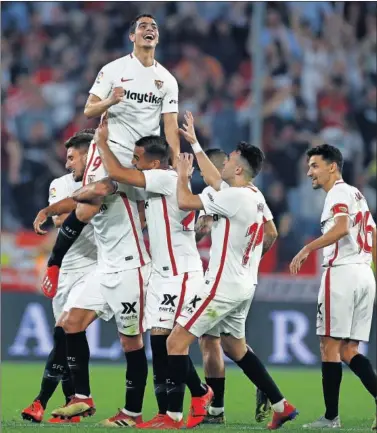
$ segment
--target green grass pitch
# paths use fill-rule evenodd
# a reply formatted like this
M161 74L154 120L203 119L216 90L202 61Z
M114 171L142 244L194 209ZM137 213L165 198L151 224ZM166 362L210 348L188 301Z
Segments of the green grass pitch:
M46 423L34 424L21 420L20 411L29 404L38 392L43 364L2 363L2 402L1 406L2 428L4 432L37 432L44 431L48 433L60 432L64 429L74 433L78 432L87 433L91 432L100 433L110 430L107 428L99 427L95 424L105 418L114 415L118 407L123 407L124 397L124 368L120 365L91 365L92 392L97 406L97 413L78 425L70 426L53 426ZM315 419L323 413L323 404L321 390L321 375L319 370L293 369L272 369L271 373L288 399L297 406L300 413L297 419L284 425L280 431L298 432L307 431L302 429L302 424ZM227 426L200 427L196 430L205 433L212 433L216 430L233 432L244 431L265 431L265 425L254 422L255 398L254 388L237 368L228 368L226 376L226 390L225 401L227 421ZM340 410L343 427L341 431L369 432L374 417L375 409L372 399L352 373L351 374L345 366L341 394ZM151 369L144 406L143 416L146 421L156 413L156 405L153 393ZM47 412L62 404L63 399L60 387L48 405ZM186 413L189 399L186 398Z

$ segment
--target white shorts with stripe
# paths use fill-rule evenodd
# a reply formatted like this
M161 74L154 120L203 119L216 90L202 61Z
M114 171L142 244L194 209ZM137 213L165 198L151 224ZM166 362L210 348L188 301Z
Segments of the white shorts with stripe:
M153 271L150 280L146 300L146 305L145 309L146 315L146 321L148 329L156 328L173 329L175 323L177 318L185 307L188 300L192 298L193 294L203 285L203 271L188 272L175 276L164 277L156 271Z
M367 264L349 264L340 266L328 267L323 273L318 297L317 316L317 335L322 336L330 336L336 338L357 340L358 341L368 341L371 327L376 289L376 284L374 275L372 270Z
M247 299L228 299L216 294L217 290L223 292L221 285L225 283L220 280L219 282L206 280L201 289L194 294L187 302L186 307L177 319L177 322L188 331L198 338L205 334L216 336L223 334L231 335L236 338L240 339L245 337L245 326L247 315L255 293L255 285L252 285L248 291L250 295ZM229 283L226 283L226 288L229 288ZM235 286L235 294L238 290ZM211 290L207 289L212 286Z
M145 301L150 275L151 266L149 264L138 268L132 269L114 273L102 273L97 270L88 277L84 288L72 304L71 307L95 311L101 319L108 321L114 317L119 332L128 336L133 336L144 332L145 328L144 319L144 309Z
M68 312L76 298L80 295L86 284L86 280L90 274L95 270L95 265L91 266L88 266L82 269L72 270L68 272L60 271L57 292L52 301L52 305L55 321L57 321L63 312Z
M88 183L92 183L100 180L108 176L106 171L102 163L96 143L92 139L88 152L87 163L83 179L83 185L87 185ZM132 152L129 149L118 144L117 143L109 142L109 146L110 148L121 164L123 166L131 168L133 167L131 163L133 156ZM132 148L135 147L133 143Z

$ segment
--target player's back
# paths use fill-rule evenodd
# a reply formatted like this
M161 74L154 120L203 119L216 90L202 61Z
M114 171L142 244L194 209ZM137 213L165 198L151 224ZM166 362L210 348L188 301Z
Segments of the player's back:
M222 282L221 287L222 293L215 292L223 297L246 299L252 293L257 282L257 275L262 249L257 247L263 243L263 231L265 199L259 190L253 187L231 187L223 189L215 194L207 193L207 198L202 199L206 212L213 214L214 221L211 234L212 242L209 265L206 277L207 281L213 280Z
M342 181L337 181L331 190L327 194L321 219L321 226L323 233L327 232L335 225L335 216L348 215L349 219L349 233L336 243L324 248L324 266L334 266L350 264L366 264L370 265L372 261L372 228L376 226L365 198L358 189Z
M179 209L176 192L177 188L177 180L178 176L175 170L146 170L144 173L146 180L146 215L152 258L153 268L163 276L172 276L181 274L185 272L198 271L202 270L202 264L199 253L196 246L194 226L195 224L195 212L191 211L184 211Z
M97 261L97 247L95 241L92 224L88 224L83 230L78 238L64 257L61 268L61 272L85 268L89 266L93 266ZM68 197L72 196L73 192L82 187L82 182L76 182L71 174L67 174L52 181L49 192L49 205Z
M133 153L135 141L144 136L160 135L160 125L161 113L178 112L178 86L175 79L163 66L156 62L150 67L144 67L132 53L104 66L98 75L89 93L96 95L103 100L107 98L115 87L124 87L125 95L120 103L111 106L108 110L109 139L111 148L117 150L116 146L124 147Z
M92 220L96 240L98 247L98 270L104 273L112 273L140 267L150 262L150 258L146 250L143 238L138 211L134 188L120 183L118 193L105 198L99 213Z

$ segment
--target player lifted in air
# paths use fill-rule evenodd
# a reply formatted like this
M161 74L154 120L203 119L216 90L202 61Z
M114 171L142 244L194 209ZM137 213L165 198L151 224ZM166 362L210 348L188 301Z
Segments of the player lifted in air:
M164 427L175 425L177 427L182 416L184 392L189 367L188 358L189 347L195 340L205 334L220 336L224 352L238 364L248 378L260 389L267 394L274 410L273 418L268 428L277 429L287 421L296 418L297 410L287 402L259 359L248 347L245 340L245 323L257 282L257 274L259 263L263 250L268 250L274 239L263 240L265 208L266 204L263 195L252 183L262 167L264 156L260 149L245 143L240 143L224 165L221 175L208 159L197 142L195 134L192 115L188 112L182 133L191 144L201 170L206 180L216 191L212 193L193 195L187 185L192 166L192 155L181 155L178 164L178 179L177 194L180 210L203 210L214 215L210 261L203 286L197 288L195 294L177 319L177 324L170 335L167 342L169 371L171 382L174 386L174 398L169 399L167 413L172 421Z
M75 297L80 293L90 272L94 270L97 259L97 253L92 226L88 224L82 232L74 245L68 252L63 261L59 278L57 292L52 302L53 311L56 323L53 334L53 348L47 360L39 394L31 405L22 411L22 418L41 423L48 402L61 380L63 392L68 403L74 394L74 390L67 361L66 340L63 328L63 322ZM73 192L82 186L82 180L86 163L88 149L94 134L94 130L84 130L76 134L65 143L67 151L67 158L66 167L71 173L54 180L50 185L49 196L49 203L52 204L71 196ZM70 422L79 422L81 418L77 417L67 420L57 417L48 421L53 423ZM53 219L55 227L60 227L67 215L67 213ZM49 292L45 294L49 297Z
M208 414L203 423L206 424L221 424L225 422L224 398L225 386L225 368L220 338L219 336L205 334L199 339L200 346L203 356L203 364L206 382L214 391L214 397L208 410ZM201 210L195 227L197 242L210 233L213 225L214 219L213 215L206 214L205 210ZM268 417L271 411L271 405L264 393L257 389L256 394L256 407L255 418L257 422L262 422ZM229 159L227 155L222 149L210 149L205 152L209 159L216 168L220 174L226 161ZM269 236L274 237L276 229L273 223L269 224L264 224L265 238ZM216 192L209 184L202 192L203 194Z
M372 260L376 265L376 225L364 197L358 189L344 182L342 178L343 157L338 148L324 144L307 151L309 169L308 174L312 181L313 189L323 188L327 194L321 218L321 226L323 235L307 245L295 256L290 265L291 274L297 274L305 260L312 252L323 248L324 262L324 271L318 296L317 333L320 337L320 344L322 363L322 377L323 391L326 409L324 416L313 422L304 426L308 428L340 428L341 424L338 411L339 394L342 375L342 360L355 373L375 400L377 396L377 377L369 360L358 351L360 341L369 341L376 287L375 277L371 268Z
M174 77L160 64L155 59L155 49L159 41L159 30L156 22L152 15L143 14L138 16L131 24L129 36L134 45L133 52L106 65L102 68L89 92L89 96L84 111L87 117L99 117L106 111L108 112L109 132L109 146L124 167L130 167L135 143L141 137L160 134L160 121L163 116L165 135L171 150L171 156L174 161L179 152L179 138L177 118L178 106L178 86ZM76 210L70 214L60 232L48 263L48 267L44 281L45 288L53 292L56 290L59 271L63 257L88 221L99 212L101 204L79 204ZM99 180L106 176L96 145L93 141L88 152L88 161L84 179L84 184Z

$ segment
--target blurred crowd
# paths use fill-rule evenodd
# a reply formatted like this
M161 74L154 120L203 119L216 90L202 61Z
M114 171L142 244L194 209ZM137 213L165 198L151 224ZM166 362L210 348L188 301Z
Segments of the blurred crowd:
M2 8L2 171L2 213L3 229L12 231L23 227L30 228L36 212L46 204L49 182L64 173L65 150L61 143L78 130L96 125L96 120L88 121L82 113L92 82L103 65L130 52L133 48L128 37L130 21L140 12L153 13L160 27L160 41L156 58L175 75L180 85L180 115L187 109L193 112L197 120L199 138L204 147L220 147L229 153L239 139L248 140L251 135L250 126L255 110L251 91L253 72L251 20L253 12L253 3L243 2L48 2L4 2ZM344 177L346 181L360 187L376 215L376 71L376 2L312 2L268 2L259 46L265 54L264 80L260 84L263 89L263 145L267 158L265 169L258 181L275 216L280 233L279 262L283 268L306 238L314 236L319 232L319 219L324 197L322 192L313 192L306 178L305 152L309 147L325 142L338 146L345 157ZM197 173L194 177L194 190L204 187Z

